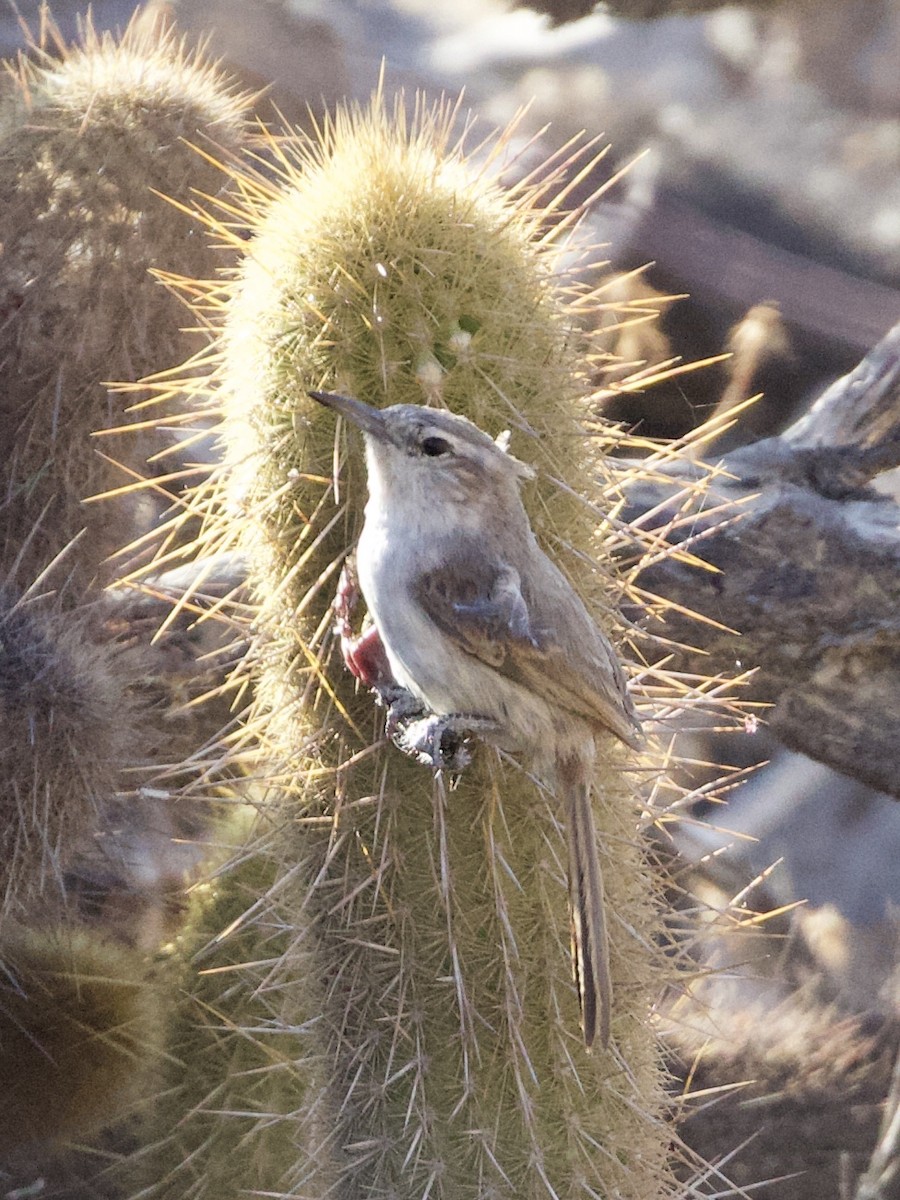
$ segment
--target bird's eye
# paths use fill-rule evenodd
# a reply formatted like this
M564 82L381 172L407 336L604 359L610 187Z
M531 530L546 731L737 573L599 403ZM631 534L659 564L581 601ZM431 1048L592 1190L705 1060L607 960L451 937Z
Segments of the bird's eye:
M429 436L424 439L421 444L422 451L426 456L435 457L449 453L452 449L451 444L446 440L437 436Z

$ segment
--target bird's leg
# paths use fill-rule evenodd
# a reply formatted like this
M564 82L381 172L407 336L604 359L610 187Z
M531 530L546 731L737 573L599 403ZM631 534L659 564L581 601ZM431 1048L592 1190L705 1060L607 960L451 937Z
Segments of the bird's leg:
M393 687L381 689L377 694L378 702L387 708L385 723L385 734L402 749L402 743L407 729L413 724L428 718L429 712L416 695L394 682Z

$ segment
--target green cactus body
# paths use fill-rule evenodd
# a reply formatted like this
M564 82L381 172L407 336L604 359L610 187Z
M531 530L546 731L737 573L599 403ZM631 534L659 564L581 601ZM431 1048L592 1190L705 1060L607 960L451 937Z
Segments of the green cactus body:
M604 622L614 588L596 515L581 499L600 463L583 431L586 347L551 277L553 236L527 194L510 197L451 144L452 111L419 109L410 123L375 100L370 112L339 115L314 146L283 146L279 187L245 179L246 219L255 231L224 319L220 375L226 462L211 501L206 550L238 543L250 553L260 632L250 663L256 690L248 729L261 740L270 785L258 853L275 874L272 888L240 925L241 951L220 950L243 967L200 985L205 1005L228 1014L243 1063L227 1084L190 1074L180 1103L195 1112L204 1085L221 1115L215 1142L206 1122L185 1121L163 1150L167 1158L191 1156L191 1187L171 1183L165 1195L439 1198L653 1197L670 1194L662 1077L648 1014L661 967L650 947L658 923L623 752L611 737L598 772L596 813L612 928L613 1049L586 1054L570 967L563 815L558 800L486 745L452 792L380 739L383 715L356 689L332 634L330 605L343 559L359 530L366 491L360 444L353 432L335 439L334 417L307 398L307 388L337 389L374 403L431 402L463 413L494 435L510 428L514 452L542 470L526 497L539 536ZM246 864L219 884L233 898L247 888ZM196 1043L182 1057L210 1068L209 1053ZM264 1096L267 1055L278 1056L270 1071L272 1096Z
M100 574L102 561L147 525L146 498L125 497L116 504L84 506L86 497L128 484L145 474L148 454L160 448L159 434L133 433L100 443L91 435L127 422L135 426L143 414L125 415L130 400L112 396L104 381L136 381L188 346L181 331L187 323L183 302L149 274L151 267L176 268L204 278L212 272L213 256L195 221L162 197L188 199L190 187L217 187L221 176L188 145L209 140L230 150L241 144L245 104L218 74L168 38L141 32L136 23L120 41L88 32L83 45L58 60L47 57L21 66L0 121L0 358L4 381L0 417L5 443L2 458L4 508L0 525L0 561L5 579L25 587L84 529L77 551L68 554L53 583L74 599ZM124 471L101 456L100 449L129 468Z

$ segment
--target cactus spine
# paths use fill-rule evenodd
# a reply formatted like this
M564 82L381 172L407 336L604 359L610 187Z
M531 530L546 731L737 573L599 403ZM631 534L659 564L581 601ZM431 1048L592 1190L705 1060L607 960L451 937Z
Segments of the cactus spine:
M239 905L249 874L268 863L274 885L218 945L229 972L205 977L202 1007L225 1015L215 1034L231 1049L210 1052L210 1031L178 1051L190 1064L178 1109L162 1118L170 1130L179 1111L193 1112L160 1147L166 1162L190 1158L190 1185L178 1173L146 1195L236 1196L254 1188L268 1195L437 1198L656 1197L670 1194L661 1071L648 1015L659 967L649 946L656 930L655 908L621 752L611 739L597 782L597 819L611 918L615 1001L613 1053L585 1055L569 964L562 815L555 800L486 746L452 793L379 740L381 718L367 696L356 693L332 637L329 606L342 560L358 532L365 495L360 447L351 435L335 442L334 420L305 395L309 388L341 390L375 403L424 402L459 410L493 434L511 428L514 452L542 469L528 500L536 530L603 621L614 592L603 524L583 499L602 463L584 427L588 346L551 272L560 235L527 187L510 197L453 142L455 111L418 106L412 117L377 98L369 111L340 112L313 143L271 146L280 159L278 185L236 174L254 236L235 282L221 334L222 363L213 383L222 399L225 464L207 502L206 552L238 544L250 555L260 631L250 660L255 690L248 730L261 736L269 787L258 858L221 882L223 901Z

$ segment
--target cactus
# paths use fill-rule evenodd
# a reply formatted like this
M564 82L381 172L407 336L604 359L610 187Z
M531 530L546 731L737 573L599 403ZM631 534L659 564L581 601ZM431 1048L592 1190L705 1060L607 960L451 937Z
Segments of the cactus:
M471 160L453 139L456 110L419 105L409 120L400 101L390 113L379 95L367 111L342 111L311 141L272 142L279 180L235 171L244 200L236 219L255 234L234 283L221 330L221 362L209 386L221 399L224 467L191 506L208 510L201 550L212 555L239 546L250 558L259 632L248 663L255 690L246 735L259 740L266 792L256 848L218 882L227 930L206 946L194 1010L207 1014L176 1049L187 1066L161 1108L160 1143L141 1195L215 1198L241 1195L452 1198L653 1197L671 1194L662 1074L648 1012L662 971L652 945L659 924L625 752L610 737L596 780L596 814L611 920L614 1003L612 1051L586 1055L569 963L564 844L559 805L516 766L485 746L453 791L381 740L381 716L341 663L329 610L342 562L359 529L365 488L359 444L306 396L309 388L344 391L371 402L447 405L495 435L510 428L514 452L541 472L526 496L536 532L614 637L611 528L584 495L594 494L612 433L598 424L585 433L592 349L577 320L591 295L564 288L551 276L565 232L535 185L504 194L494 179L506 138ZM234 210L208 223L227 239ZM259 899L253 894L266 871L273 882Z
M131 420L104 380L135 380L189 345L180 331L190 320L183 303L150 274L150 267L178 264L205 276L213 272L213 253L184 207L192 186L214 190L222 177L187 144L210 139L227 150L241 142L245 103L215 71L170 38L133 25L119 41L87 31L80 47L18 66L0 116L0 357L3 372L0 426L5 432L0 513L0 711L4 731L0 753L0 1151L4 1157L30 1138L55 1146L119 1121L131 1100L152 1091L161 1048L160 1004L151 957L164 935L156 864L134 850L146 813L139 786L182 751L153 675L158 660L95 585L109 575L103 559L140 531L151 508L141 496L85 507L88 496L131 479L99 454L93 434ZM147 453L163 444L157 431L135 430L115 446L132 473L145 474ZM127 902L97 906L94 886ZM181 201L181 212L157 192Z
M46 55L20 65L0 121L0 353L4 383L0 419L7 440L3 461L3 511L0 520L0 564L4 578L26 587L84 530L76 552L67 553L52 582L74 602L99 575L105 558L129 540L146 516L147 501L130 496L113 505L85 507L86 498L144 475L148 453L159 448L159 436L135 432L110 447L128 469L122 471L102 456L91 434L123 423L125 403L110 393L103 381L134 381L187 347L181 331L187 322L183 304L148 273L151 267L177 265L204 278L212 271L212 256L195 220L162 197L188 198L189 188L216 189L220 176L187 143L211 140L228 151L241 143L245 102L211 69L169 37L158 38L134 24L119 41L87 30L83 46L68 51L60 62Z
M177 210L157 192L187 201L191 186L218 188L221 175L182 139L216 136L226 146L239 143L245 102L209 67L167 35L158 37L134 24L119 41L86 30L83 47L21 65L15 74L0 137L0 352L4 381L0 420L10 442L2 464L4 501L0 509L0 561L5 589L0 600L0 698L7 735L0 758L0 914L15 907L20 917L53 875L59 883L75 846L97 822L97 807L126 786L118 776L126 763L150 758L148 715L138 712L136 689L144 684L149 658L116 651L89 588L105 557L136 533L135 511L83 504L105 481L122 481L97 452L92 434L121 421L103 379L137 379L183 342L184 305L148 273L152 263L186 262L199 273L212 274L214 259L195 218ZM126 457L160 447L156 429L135 436ZM160 746L166 731L156 730L154 747L166 762L172 748Z
M137 760L136 743L137 704L128 691L128 673L134 670L127 656L98 640L94 617L85 609L76 616L58 611L51 598L12 600L0 595L0 716L4 731L0 762L0 947L4 915L23 919L35 905L59 903L65 892L65 873L100 820L100 812L122 785L122 770Z
M153 1073L161 1061L163 1042L159 1001L143 954L92 931L70 927L38 931L6 922L0 956L0 1018L3 1084L0 1088L0 1155L23 1150L36 1141L83 1138L110 1123L112 1113L118 1119L154 1091Z

